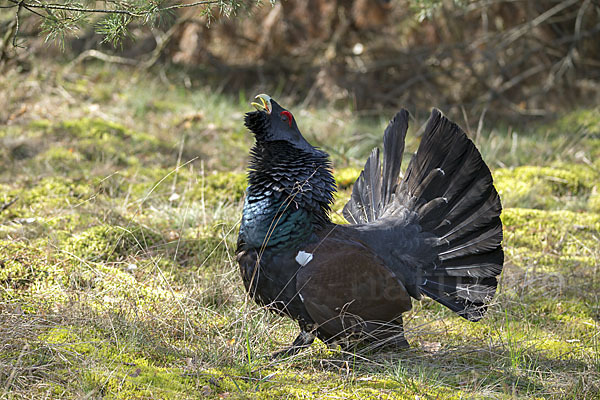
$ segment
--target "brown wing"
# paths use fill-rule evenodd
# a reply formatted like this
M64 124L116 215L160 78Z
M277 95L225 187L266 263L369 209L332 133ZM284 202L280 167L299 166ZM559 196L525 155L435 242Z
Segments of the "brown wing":
M383 261L361 242L339 235L329 235L328 237L304 250L313 257L300 269L297 276L297 289L310 316L329 337L345 336L359 330L369 330L373 322L386 323L399 318L401 313L411 309L411 300L401 280L384 265ZM300 264L304 262L308 256L300 257Z

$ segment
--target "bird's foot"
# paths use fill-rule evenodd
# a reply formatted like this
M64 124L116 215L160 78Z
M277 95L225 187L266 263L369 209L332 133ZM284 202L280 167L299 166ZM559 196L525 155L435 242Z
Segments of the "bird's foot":
M315 338L315 335L309 332L301 331L294 341L291 346L283 350L273 353L271 357L272 359L284 357L290 357L309 347L313 342Z

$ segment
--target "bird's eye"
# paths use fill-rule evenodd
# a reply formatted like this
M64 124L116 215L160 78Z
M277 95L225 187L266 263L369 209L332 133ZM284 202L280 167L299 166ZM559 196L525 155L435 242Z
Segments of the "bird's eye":
M283 122L287 122L290 128L292 127L292 122L293 118L290 112L288 111L282 111L280 114L281 119Z

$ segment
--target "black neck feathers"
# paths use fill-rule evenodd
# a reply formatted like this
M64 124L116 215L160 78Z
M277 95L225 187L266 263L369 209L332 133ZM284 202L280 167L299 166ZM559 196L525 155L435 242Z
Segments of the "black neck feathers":
M273 204L283 204L284 208L295 210L302 208L307 211L313 225L324 225L330 222L329 214L331 205L333 201L333 193L336 189L335 181L331 172L331 163L326 153L314 148L310 152L299 149L284 141L272 141L265 144L257 143L251 150L248 177L249 186L247 194L251 201L253 197L260 198L271 197L275 200Z

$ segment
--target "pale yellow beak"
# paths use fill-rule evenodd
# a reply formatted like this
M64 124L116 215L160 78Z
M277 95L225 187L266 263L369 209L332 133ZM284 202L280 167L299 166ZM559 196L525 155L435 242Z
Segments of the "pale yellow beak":
M266 114L270 114L272 110L271 101L271 97L265 94L260 94L255 97L255 99L259 99L261 103L256 102L252 102L251 105L255 107L258 111L264 111L268 113Z

